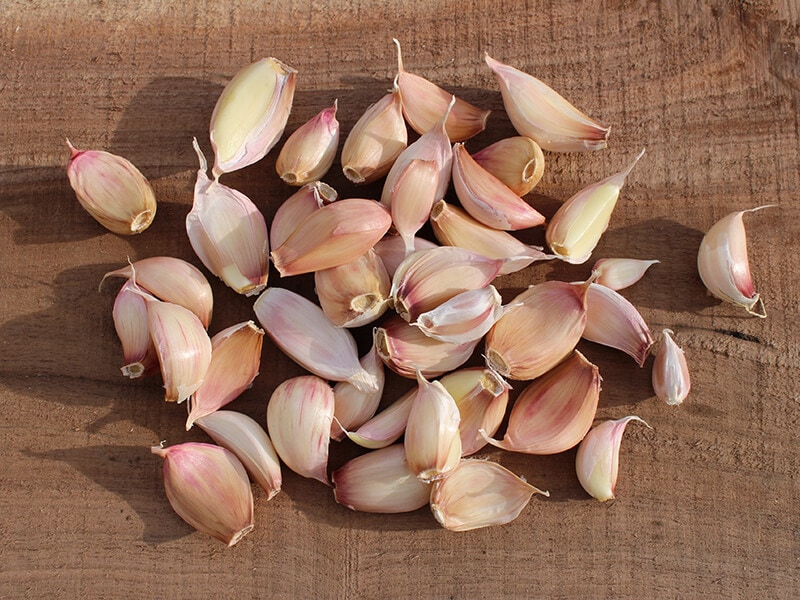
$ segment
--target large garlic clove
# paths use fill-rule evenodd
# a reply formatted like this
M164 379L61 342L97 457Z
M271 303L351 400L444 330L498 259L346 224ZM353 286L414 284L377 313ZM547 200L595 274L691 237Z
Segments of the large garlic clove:
M606 148L609 129L580 111L554 90L536 78L517 69L493 59L486 53L485 62L494 73L500 86L504 106L511 122L519 134L533 139L545 150L560 152L586 151Z
M232 547L253 529L253 498L250 484L245 469L236 457L226 449L211 444L199 443L185 443L164 448L157 446L151 448L152 453L163 458L163 475L167 498L177 514L194 528L215 538Z
M210 124L210 139L215 154L214 177L218 179L221 174L237 170L252 164L264 157L280 138L285 128L291 110L295 89L296 71L275 58L269 57L255 62L241 69L226 86L215 105Z
M115 329L122 346L125 365L121 368L122 374L132 379L139 377L158 367L158 361L153 343L149 331L147 315L146 300L135 290L137 285L129 279L122 287L116 297L112 313Z
M673 340L671 336L673 332L669 329L663 329L661 343L655 355L655 359L652 370L652 384L657 397L670 405L677 405L683 402L690 392L691 383L686 358L683 351Z
M279 458L266 432L255 420L239 412L224 410L220 410L196 419L197 425L202 429L218 444L232 452L241 462L247 471L266 493L268 501L281 491L282 479Z
M630 421L635 420L649 425L637 416L628 416L618 420L606 420L591 430L583 439L578 449L576 457L576 470L578 478L583 488L592 496L602 502L613 498L618 474L620 445L625 428Z
M323 110L292 133L283 145L276 162L276 170L281 179L289 185L300 186L319 180L327 173L333 163L338 146L340 126L336 116L338 105L338 99L331 107Z
M523 196L527 194L536 186L543 176L545 164L544 155L541 148L533 139L522 136L516 136L502 139L473 154L472 158L482 167L503 183L519 196Z
M66 139L71 154L66 169L69 181L82 207L96 220L107 229L117 234L128 235L141 233L149 227L155 217L157 206L152 187L142 173L128 159L103 151L79 151Z
M339 382L334 387L334 396L335 400L334 417L331 429L331 437L336 440L342 440L346 435L346 430L358 428L374 416L380 403L383 393L385 381L385 376L383 363L374 347L360 359L360 364L366 372L374 376L377 383L377 389L370 391L359 390L356 386L348 382Z
M462 459L460 465L445 478L434 482L431 492L430 504L434 517L445 528L452 531L466 531L484 527L507 524L517 518L536 492L549 497L549 492L540 490L496 463L484 460Z
M334 394L327 382L315 376L301 376L286 380L277 387L270 398L267 408L267 428L274 447L279 456L290 469L301 476L316 479L328 485L327 468L331 426L334 409Z
M552 218L546 231L546 240L555 255L566 262L579 265L588 259L608 226L610 219L627 176L644 154L644 148L626 169L591 185L581 190L564 203Z
M269 237L271 248L279 248L306 217L316 210L336 200L339 194L330 186L320 181L315 181L302 187L280 205L274 215L270 229Z
M389 276L393 277L396 270L406 257L406 252L405 241L398 235L385 235L373 248L383 262ZM413 241L415 253L416 252L437 247L439 245L424 238L414 237Z
M407 163L394 181L393 187L390 191L390 204L393 224L395 229L404 242L406 254L414 253L414 243L415 235L428 220L435 198L436 187L439 175L437 162L429 160L413 159Z
M646 260L623 258L604 258L596 261L592 269L593 272L597 272L598 276L595 282L616 291L626 288L634 284L640 280L651 266L660 262L659 260Z
M448 300L434 309L421 314L412 325L417 326L426 335L440 341L458 344L476 341L483 337L499 318L503 315L506 308L501 305L503 299L494 287L490 285L484 288L463 292Z
M389 446L401 437L405 431L411 407L417 392L416 386L395 401L385 409L366 422L354 432L344 431L348 438L359 446L371 449L383 448Z

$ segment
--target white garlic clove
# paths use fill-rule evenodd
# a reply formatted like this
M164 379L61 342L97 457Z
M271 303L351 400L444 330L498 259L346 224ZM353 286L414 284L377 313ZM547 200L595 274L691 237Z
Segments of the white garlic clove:
M315 181L304 186L283 202L275 213L270 228L269 237L271 248L278 248L285 242L301 222L314 211L336 200L339 194L330 186L320 181Z
M129 279L122 287L116 297L113 308L112 314L116 332L121 343L125 363L121 370L124 375L132 379L139 377L158 367L158 361L153 343L150 336L147 315L146 301L135 289L136 285Z
M439 175L436 161L418 159L411 159L397 176L389 193L392 218L394 228L404 242L406 255L413 253L415 235L428 220L435 198L436 187Z
M536 186L543 176L545 165L544 155L541 148L533 139L522 136L516 136L502 139L473 154L472 158L482 167L503 183L519 196L523 196L527 194Z
M616 291L626 288L634 284L640 280L651 266L660 262L659 260L646 260L622 258L603 258L595 262L592 270L598 273L596 283L607 287Z
M476 341L483 337L494 324L505 312L500 295L492 285L483 288L462 292L435 308L420 315L412 325L416 326L426 335L440 341L458 344Z
M283 181L290 185L301 186L321 179L332 166L338 146L340 126L336 116L338 105L337 99L331 107L323 110L292 133L283 145L276 162L276 170Z
M389 276L392 278L399 265L403 262L406 257L406 252L405 241L398 235L385 235L373 248L383 262ZM416 252L437 247L439 245L424 238L414 237L413 241L415 253Z
M344 431L348 438L359 446L371 449L377 449L386 447L392 444L402 436L405 430L412 404L417 392L416 386L385 409L371 418L354 432Z
M366 372L374 376L378 387L373 391L366 391L360 390L350 382L339 382L334 387L334 396L335 400L334 417L331 429L331 437L336 440L342 440L346 435L346 430L354 429L360 427L375 415L383 394L385 380L384 365L374 347L360 359L360 364Z
M655 355L655 359L652 370L652 384L657 397L670 405L677 405L682 403L689 394L691 383L686 358L684 352L673 340L671 336L673 332L669 329L663 329L661 343Z

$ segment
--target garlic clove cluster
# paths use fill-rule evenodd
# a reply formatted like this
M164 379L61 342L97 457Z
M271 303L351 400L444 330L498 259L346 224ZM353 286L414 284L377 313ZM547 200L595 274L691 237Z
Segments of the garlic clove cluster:
M321 179L328 172L334 161L339 140L339 123L336 117L338 99L331 107L323 110L291 134L282 147L276 162L276 170L281 179L289 185L302 186Z

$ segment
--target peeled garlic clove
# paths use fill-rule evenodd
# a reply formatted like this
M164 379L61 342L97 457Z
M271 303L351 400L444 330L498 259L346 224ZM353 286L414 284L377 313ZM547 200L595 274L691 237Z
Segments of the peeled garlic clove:
M405 430L412 404L417 392L417 387L415 387L365 423L354 432L344 431L348 438L359 446L371 449L383 448L389 446L402 436Z
M269 237L271 248L279 248L306 217L316 210L336 200L339 194L330 186L320 181L316 181L303 186L280 205L275 214L270 227Z
M560 152L575 152L602 149L606 147L609 129L580 111L554 90L533 76L491 58L487 53L484 60L494 73L500 86L504 106L511 122L519 134L533 139L545 150Z
M339 100L335 100L332 107L325 109L300 127L286 140L276 161L276 170L283 181L290 185L301 186L320 179L325 175L333 164L339 140L339 123L336 117Z
M339 382L334 387L334 396L335 400L334 417L331 429L331 437L336 440L342 440L346 435L346 430L358 428L372 418L377 410L383 394L385 379L383 363L376 351L373 348L359 360L364 370L375 377L377 384L377 389L373 391L366 391L360 390L349 382Z
M503 183L519 196L523 196L527 194L536 186L543 176L545 164L544 155L541 148L533 139L522 136L516 136L502 139L473 154L472 158L483 168Z
M587 340L620 350L632 357L641 368L644 364L654 340L649 328L641 314L630 302L617 292L607 287L592 282L587 293L587 317L586 324L582 337Z
M526 245L509 233L487 226L473 218L460 208L447 204L443 199L435 203L431 212L430 219L436 238L444 245L461 247L490 258L504 260L498 275L509 274L520 270L537 261L554 258L543 253L541 247Z
M386 175L397 158L407 146L407 131L402 112L402 105L399 92L395 89L367 109L350 131L344 143L341 156L342 171L347 178L355 184L370 183Z
M406 254L414 253L414 241L415 235L427 221L435 198L434 196L439 175L437 162L413 158L398 175L390 192L390 202L392 219L395 229L404 242Z
M275 389L267 407L267 428L274 447L279 456L290 469L301 476L316 479L328 485L327 468L331 425L334 411L334 393L326 381L314 376L302 376L286 380Z
M484 336L504 312L501 296L494 287L490 285L484 288L462 292L435 308L420 315L412 325L417 326L425 335L441 341L459 344L478 340Z
M148 324L146 302L139 293L133 291L136 285L129 279L122 287L116 297L112 313L115 329L122 345L123 355L125 363L121 370L124 375L132 379L138 377L158 367L158 361L153 343L150 336Z
M716 298L744 307L749 314L762 318L767 317L763 304L753 285L747 253L746 236L743 221L743 214L774 206L770 205L731 213L714 224L704 236L698 252L698 272L705 286Z
M256 162L265 156L281 137L291 110L295 89L296 70L269 56L242 68L226 86L216 104L211 118L210 137L215 154L214 177L243 168Z
M200 162L194 193L193 207L186 218L186 228L192 247L205 266L236 292L249 296L258 294L267 284L269 265L268 259L269 253L268 232L263 215L247 196L208 177L206 173L207 164L195 138L192 143Z
M529 502L535 492L549 497L549 492L540 490L496 463L484 460L462 459L460 465L448 477L434 482L431 492L430 504L434 517L445 528L452 531L464 531L496 525L503 525L516 519Z
M220 410L198 418L197 423L216 443L232 452L241 462L247 471L266 493L268 501L281 491L282 481L279 458L269 438L261 425L246 415L234 411Z
M82 207L103 226L114 233L125 235L137 234L146 230L154 219L157 207L152 187L142 173L127 159L104 151L82 151L75 149L67 138L71 156L66 168L69 181Z
M378 513L398 513L414 511L428 504L430 496L430 486L419 479L410 471L402 443L370 452L349 461L339 469L333 472L332 477L336 502L354 511Z
M392 278L396 270L406 257L406 249L404 240L399 235L385 235L373 248L383 262L389 276ZM438 247L439 245L424 238L414 237L413 241L415 253L422 250Z
M622 258L605 258L597 260L592 268L593 272L597 272L598 276L595 282L616 291L623 289L632 285L640 280L651 266L660 262L659 260L645 260Z
M280 288L267 288L253 305L257 318L275 344L286 354L305 369L325 379L335 381L348 381L363 391L375 391L378 386L375 376L365 371L359 363L357 346L352 336L347 330L335 326L318 306L294 292Z
M190 409L186 425L188 431L197 419L215 412L235 399L250 386L259 372L264 331L256 326L252 320L228 327L211 338L212 350L211 360L204 382L193 395L189 402Z
M151 452L163 458L163 475L167 498L177 514L194 528L211 536L230 546L234 545L253 529L253 497L246 471L237 458L228 450L211 444L199 443L185 443L164 448L157 446L151 447Z
M624 431L628 423L633 420L639 421L649 427L646 422L636 416L628 416L618 420L608 420L593 428L583 439L578 449L576 457L576 470L578 478L583 488L592 496L602 502L614 498L614 492L618 474L620 445Z
M661 345L656 353L652 371L652 384L658 398L670 405L677 405L683 402L689 393L691 385L687 362L683 351L673 340L671 336L673 332L669 329L663 329Z
M379 203L370 199L348 198L322 207L312 213L302 221L284 243L273 251L271 255L273 263L283 277L306 273L339 266L354 260L365 253L376 244L391 226L391 214Z
M581 264L587 260L607 228L621 189L625 183L626 178L644 153L644 148L625 170L591 185L578 192L561 206L551 220L546 232L546 240L555 255L566 262L574 264Z
M452 178L456 193L464 209L474 218L487 226L502 230L516 230L529 228L545 223L545 218L497 178L486 170L472 158L462 144L455 144L453 154Z
M427 79L404 70L400 45L398 39L392 39L397 48L398 66L398 75L394 83L402 98L402 109L408 123L417 133L424 134L433 126L447 107L452 97L449 93ZM485 129L487 120L491 111L479 109L466 101L457 99L446 124L448 136L454 141L463 141L476 135Z

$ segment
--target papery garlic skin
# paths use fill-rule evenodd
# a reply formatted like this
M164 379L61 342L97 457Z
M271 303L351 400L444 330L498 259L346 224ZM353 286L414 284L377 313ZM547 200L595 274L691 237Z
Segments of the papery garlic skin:
M418 327L426 335L440 341L459 344L478 340L484 336L506 310L502 305L502 297L492 285L476 290L470 290L461 293L448 300L434 309L421 314L412 325Z
M386 447L392 444L402 436L405 430L412 404L417 393L417 386L406 393L353 432L345 431L347 437L359 446L371 449L377 449Z
M276 160L276 171L283 181L289 185L302 186L322 178L332 166L338 146L340 129L336 114L338 106L338 100L329 108L325 109L297 129L285 142Z
M281 246L303 220L313 212L327 204L336 201L338 194L334 188L320 181L315 181L303 186L279 206L273 217L269 233L270 246L275 249Z
M140 171L127 159L104 151L79 151L66 139L71 154L66 170L69 181L82 207L105 228L117 234L130 235L141 233L149 227L155 217L157 206L153 190L148 181Z
M503 183L519 196L523 196L529 193L539 182L543 176L545 165L544 155L541 148L533 139L522 136L516 136L502 139L473 154L472 158L482 167Z
M405 242L399 235L386 235L380 241L376 243L373 249L380 257L383 262L390 277L393 277L396 270L406 257L406 249ZM413 242L414 248L414 252L430 249L438 247L439 245L424 238L414 237Z
M655 359L652 370L652 385L657 397L669 405L679 405L685 400L689 393L691 384L687 362L684 352L674 341L671 336L673 332L669 329L663 329L661 343L655 355Z
M334 418L331 428L331 438L337 440L342 440L346 435L346 430L358 428L372 418L377 410L383 394L385 381L385 375L383 363L374 347L360 359L360 364L366 372L374 376L378 387L373 391L366 391L360 390L350 382L339 382L334 387L335 406L334 411Z
M592 268L593 272L597 272L598 276L595 282L616 291L626 288L634 284L640 280L651 266L661 262L658 260L646 260L623 258L604 258L596 261Z
M112 312L115 329L122 346L125 364L121 369L122 374L132 379L139 377L158 367L158 361L153 343L150 336L148 324L146 301L140 294L135 291L136 285L129 279L122 287L116 297Z

